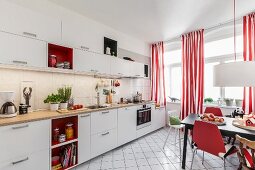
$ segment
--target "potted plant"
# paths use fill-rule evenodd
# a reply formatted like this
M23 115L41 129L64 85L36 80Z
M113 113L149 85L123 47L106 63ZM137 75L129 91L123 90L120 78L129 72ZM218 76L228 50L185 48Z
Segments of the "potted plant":
M44 103L49 103L50 105L50 109L51 111L55 111L58 110L60 101L61 101L60 96L57 94L53 94L52 92L52 94L47 96L47 97L44 101Z
M225 98L224 100L226 104L226 106L233 106L233 103L234 99L229 98Z
M212 103L213 101L213 99L211 98L205 98L204 101L204 103Z
M62 88L59 88L58 91L58 95L59 95L61 100L60 103L60 109L67 109L68 103L69 100L71 96L72 88L70 87L66 87Z

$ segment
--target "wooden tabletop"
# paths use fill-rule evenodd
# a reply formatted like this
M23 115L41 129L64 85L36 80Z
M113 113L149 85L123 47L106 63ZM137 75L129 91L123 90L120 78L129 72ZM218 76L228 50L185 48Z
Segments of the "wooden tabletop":
M234 137L236 133L243 137L247 138L251 140L255 140L255 131L243 129L232 125L232 120L233 122L234 118L224 117L225 122L226 120L226 125L218 126L219 129L223 135L232 136ZM187 126L191 129L192 129L196 120L201 120L198 114L191 114L185 118L181 123Z

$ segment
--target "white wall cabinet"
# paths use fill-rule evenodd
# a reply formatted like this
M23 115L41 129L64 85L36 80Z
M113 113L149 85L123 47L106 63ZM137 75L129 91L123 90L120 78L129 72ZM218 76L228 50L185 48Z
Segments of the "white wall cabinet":
M64 19L62 23L62 38L63 44L69 46L80 49L87 50L102 54L103 52L103 46L104 42L103 35L100 34L99 28L96 28L86 23L76 19L77 18L73 18L71 19Z
M131 141L135 139L136 139L136 127L137 119L136 121L137 113L137 107L135 106L131 106L133 107L127 107L118 109L118 146L122 145Z
M111 75L113 75L123 77L127 77L131 76L130 71L130 63L132 62L128 61L115 57L111 57Z
M46 67L46 42L24 37L11 34L2 32L0 32L0 63L7 64L11 64L22 65L38 67Z
M73 57L74 63L74 70L78 71L82 71L90 73L101 74L109 74L110 72L110 59L108 56L101 54L91 52L82 50L75 49L74 52L74 59Z
M83 114L79 115L78 122L78 141L79 139L78 146L78 158L79 164L88 161L90 158L90 149L91 145L90 142L91 138L90 131L90 115L89 113L87 114Z
M60 43L61 41L61 20L54 19L51 17L46 16L23 7L6 1L1 1L0 4L0 30L3 31L12 33L33 38L42 40L53 43Z
M130 73L132 77L142 77L140 78L144 77L144 65L143 63L133 62L130 64Z
M46 120L42 121L38 121L34 122L8 126L0 127L1 139L5 139L0 141L0 148L1 152L0 157L0 170L5 169L3 170L9 169L7 170L18 169L42 169L49 169L49 162L50 156L49 152L50 148L50 120ZM42 165L39 168L38 165Z

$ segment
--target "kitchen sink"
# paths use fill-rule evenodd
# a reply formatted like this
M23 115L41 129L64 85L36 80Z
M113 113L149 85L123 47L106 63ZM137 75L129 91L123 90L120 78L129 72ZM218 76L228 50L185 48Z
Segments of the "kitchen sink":
M90 105L92 106L88 106L85 108L92 109L97 109L102 108L106 108L108 106L102 106L94 105Z

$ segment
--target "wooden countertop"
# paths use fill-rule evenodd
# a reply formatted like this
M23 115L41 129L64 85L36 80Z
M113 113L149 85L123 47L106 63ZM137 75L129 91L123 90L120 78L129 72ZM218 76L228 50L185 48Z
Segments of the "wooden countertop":
M17 124L30 122L42 120L52 119L61 118L65 117L74 116L85 113L91 113L99 111L108 110L126 107L135 106L144 104L155 103L152 101L146 101L142 103L118 104L113 104L109 107L103 108L94 109L78 110L73 110L66 113L60 113L56 111L51 111L47 110L43 111L37 111L22 115L19 115L15 117L11 118L0 118L0 126L4 126Z

